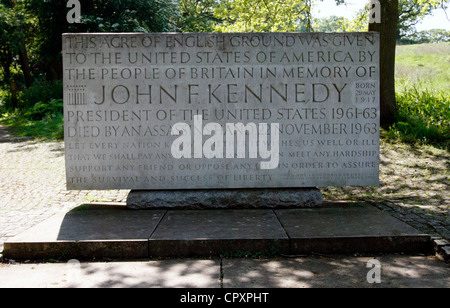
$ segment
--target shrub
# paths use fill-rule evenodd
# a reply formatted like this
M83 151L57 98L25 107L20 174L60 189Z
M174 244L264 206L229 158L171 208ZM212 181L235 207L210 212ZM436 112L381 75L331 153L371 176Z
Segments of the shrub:
M62 81L41 81L34 84L29 88L24 89L18 97L20 107L25 110L27 109L34 108L35 105L39 103L44 104L51 101L53 99L63 99L63 88Z
M63 100L61 99L51 99L49 102L45 103L40 102L36 103L33 107L29 109L24 112L24 116L29 119L34 120L41 120L45 117L58 115L63 113Z
M418 142L430 144L443 144L445 148L449 146L450 134L450 96L442 91L442 92L425 89L419 89L416 87L412 87L397 93L398 111L396 117L396 122L391 128L387 136L395 137L407 142Z

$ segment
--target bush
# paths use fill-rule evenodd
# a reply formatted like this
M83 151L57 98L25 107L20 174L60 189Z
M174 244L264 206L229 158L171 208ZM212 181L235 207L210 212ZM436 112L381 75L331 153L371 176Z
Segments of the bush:
M27 118L33 120L41 120L49 116L55 116L61 114L63 114L63 100L61 99L51 99L48 103L44 103L40 102L36 103L33 107L25 111L24 114L25 118Z
M33 119L33 112L31 111L21 112L17 110L16 111L4 113L0 121L1 124L9 126L14 132L16 136L23 137L30 137L48 140L62 140L64 137L64 129L63 112L50 112L44 115L39 114L39 120ZM59 105L60 100L57 100L51 104Z
M5 89L0 88L0 109L2 110L6 110L4 109L8 108L6 107L11 105L11 96L8 90L3 90Z
M421 143L442 145L448 149L450 142L450 96L443 92L433 91L426 89L419 89L412 87L397 94L398 110L396 116L396 122L390 129L388 133L388 137L394 137L406 142L414 143L417 142Z
M18 136L55 140L56 139L63 139L64 135L63 114L63 89L61 81L42 81L34 84L33 86L18 93L18 99L19 109L13 110L11 107L9 90L0 93L1 124L10 126Z
M18 95L18 102L20 107L25 110L28 109L33 108L37 103L44 104L54 99L63 99L63 88L62 81L41 81L34 84L29 88L23 90L21 94Z

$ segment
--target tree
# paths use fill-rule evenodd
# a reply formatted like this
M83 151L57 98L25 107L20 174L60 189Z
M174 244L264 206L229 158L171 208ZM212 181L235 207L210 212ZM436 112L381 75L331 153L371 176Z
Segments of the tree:
M450 31L449 31L442 29L434 29L430 30L427 30L413 33L409 35L404 37L400 42L406 44L412 44L431 43L435 43L450 42Z
M430 12L430 8L440 6L444 7L448 0L379 0L381 5L381 23L371 23L369 26L369 31L376 31L380 33L380 100L381 122L382 126L387 127L393 123L395 114L397 110L397 105L395 91L395 64L396 46L399 30L405 22L405 16L412 12L417 12L409 16L416 16L413 18L419 18L424 16Z
M32 83L32 78L27 49L26 40L28 37L31 20L24 8L24 1L2 0L0 3L0 63L4 77L3 83L10 86L13 108L17 107L16 92L17 88L16 83L11 74L11 66L14 65L18 66L19 64L23 74L26 87L30 87Z
M13 60L13 53L11 45L12 41L12 35L14 27L12 25L13 21L13 17L11 13L10 7L7 7L4 3L0 2L0 64L3 71L4 79L4 83L10 84L11 80L11 67Z
M395 61L396 47L397 31L399 16L399 0L380 0L381 10L381 23L371 23L369 26L369 31L375 31L380 33L380 101L381 123L382 126L387 127L394 122L394 116L397 109L397 105L395 93Z
M397 107L395 91L395 61L396 45L399 29L411 27L414 23L407 24L409 17L416 23L426 15L430 13L432 8L440 7L445 8L448 4L449 0L379 0L381 7L381 24L373 23L369 25L369 31L375 31L380 33L380 100L381 122L382 126L387 127L393 123ZM346 0L336 0L336 3L342 3Z
M32 83L32 79L26 43L26 38L28 34L29 22L30 18L25 10L23 1L19 1L17 4L15 0L9 0L10 5L16 22L15 29L15 35L16 43L14 44L16 52L18 53L19 57L20 64L24 75L26 87L30 87Z
M348 21L346 18L338 16L331 16L326 18L316 19L314 20L313 29L318 32L343 32L344 30L344 26Z
M309 19L311 8L311 0L222 0L220 6L216 11L216 16L224 21L214 29L220 32L286 32L297 31L301 26L303 21Z
M332 16L324 18L319 19L315 19L312 27L314 31L319 32L364 32L368 30L368 7L367 10L363 10L359 12L355 18L351 20L343 17L336 16Z
M66 0L29 0L28 10L36 16L38 23L38 28L36 32L36 39L40 42L39 51L42 67L49 80L62 80L62 63L61 58L62 34L73 32L163 32L175 30L175 20L178 15L178 6L174 1L144 0L86 0L82 2L82 20L80 24L69 24L66 19L68 10Z
M217 1L213 0L180 0L179 3L180 11L180 15L176 23L178 29L183 32L212 32L216 24L218 24L221 20L214 15L215 11L218 7Z
M0 39L2 47L2 67L6 74L8 74L9 66L7 69L7 62L10 66L13 62L11 57L18 57L24 76L26 85L27 87L31 86L32 81L30 68L27 49L26 40L31 21L25 10L24 11L23 0L17 3L13 0L2 0L0 3Z
M175 20L179 18L179 12L178 3L172 0L161 1L155 0L87 0L83 2L82 11L82 25L79 27L86 32L92 32L96 31L105 32L162 32L175 31Z
M408 35L410 35L415 32L415 26L426 16L432 13L434 9L441 8L445 9L450 1L448 0L399 0L399 15L398 26L397 39L399 40Z

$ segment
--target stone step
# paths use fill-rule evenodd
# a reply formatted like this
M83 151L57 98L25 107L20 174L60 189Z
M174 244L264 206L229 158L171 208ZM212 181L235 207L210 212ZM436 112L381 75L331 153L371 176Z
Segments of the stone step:
M129 210L125 206L91 204L81 206L67 213L60 213L4 243L4 257L17 260L56 259L97 259L106 258L131 259L157 257L228 256L261 256L292 255L316 253L327 254L354 253L433 253L433 246L430 236L421 233L410 226L371 206L356 206L352 204L327 204L321 208L307 209L286 209L274 210L270 209L196 210Z

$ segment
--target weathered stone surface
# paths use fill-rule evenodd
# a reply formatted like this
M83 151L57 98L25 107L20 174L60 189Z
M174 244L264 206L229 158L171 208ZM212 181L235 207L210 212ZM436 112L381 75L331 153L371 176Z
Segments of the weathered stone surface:
M171 191L131 191L128 196L127 203L128 208L133 209L210 209L259 208L304 208L319 207L323 201L323 197L319 189L315 188L298 189L262 189L240 190L193 190Z
M203 210L199 211L185 210L168 211L154 233L149 240L149 256L210 256L227 255L232 256L238 253L277 253L285 254L289 252L289 239L276 215L270 210L260 209L256 210Z
M381 283L372 284L367 281L369 268L366 266L375 256L343 256L329 255L325 257L321 256L271 260L264 259L260 260L244 259L223 259L223 288L356 288L442 288L446 289L450 287L450 269L445 263L428 256L377 255L376 259L381 263Z
M371 253L390 252L433 253L433 247L430 237L378 210L368 207L336 206L331 207L327 205L319 209L252 209L172 210L130 211L122 207L116 210L109 208L91 210L83 208L57 215L11 239L5 243L4 257L9 259L24 260L55 258L53 259L132 258L191 256L228 256L261 255L272 256L280 254L293 255L316 253ZM444 246L442 252L449 246Z
M300 254L312 252L323 253L352 253L356 250L362 253L385 252L383 253L398 252L432 252L431 237L418 231L412 227L375 208L363 206L334 206L314 209L275 210L290 239L291 254Z
M66 164L68 188L76 190L97 190L122 189L145 190L274 188L340 186L377 186L379 182L379 33L277 33L121 34L65 34L63 39Z
M0 265L0 288L118 288L220 288L220 260L195 260L184 259L180 260L139 261L127 262L104 262L78 263L74 260L70 263L51 263ZM179 298L173 304L179 304Z
M19 259L34 259L57 258L65 259L78 258L137 258L148 257L148 239L164 215L166 211L128 211L125 206L102 206L82 206L67 213L63 212L57 214L6 242L4 254L6 258Z
M441 248L442 252L443 253L441 253L445 260L448 260L446 261L450 260L450 246L446 246Z

